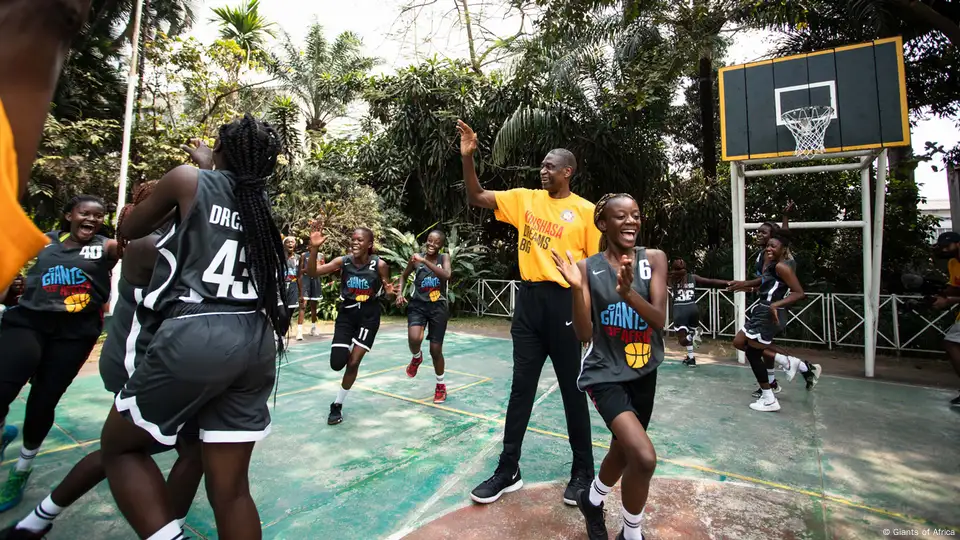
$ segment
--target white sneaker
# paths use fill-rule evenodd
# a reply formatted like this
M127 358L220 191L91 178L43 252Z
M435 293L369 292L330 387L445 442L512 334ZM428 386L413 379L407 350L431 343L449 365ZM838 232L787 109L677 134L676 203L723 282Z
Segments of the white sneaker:
M788 356L789 367L785 369L787 382L791 382L794 379L801 363L800 359L792 356Z
M781 407L780 406L778 401L775 397L772 402L765 403L762 397L755 402L750 404L750 408L757 411L766 412L772 412L779 411Z
M319 332L316 326L315 325L311 328L310 333L310 335L313 336L318 336L319 334Z
M296 336L296 340L298 341L302 341L304 338L302 332L303 331L298 331Z

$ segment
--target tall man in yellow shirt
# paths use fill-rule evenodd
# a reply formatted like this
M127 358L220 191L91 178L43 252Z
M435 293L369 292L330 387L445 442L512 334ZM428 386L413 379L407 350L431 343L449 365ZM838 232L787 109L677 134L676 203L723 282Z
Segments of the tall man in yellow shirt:
M483 190L479 182L472 157L477 149L477 136L467 124L458 121L464 177L469 204L494 210L497 219L518 228L518 256L522 283L518 292L511 330L514 359L513 378L506 418L502 453L495 474L472 491L471 498L478 503L493 503L503 494L522 488L519 464L522 442L531 414L541 372L548 355L551 359L559 384L573 456L571 477L562 499L569 505L575 505L578 490L589 488L594 476L594 469L589 412L585 397L577 385L581 362L580 355L581 348L572 326L572 292L552 260L551 249L572 253L576 261L598 253L601 234L593 222L594 204L570 192L570 181L576 169L576 159L569 150L557 149L547 154L541 165L540 175L543 190L515 189L504 191Z
M941 234L938 238L935 248L938 258L948 259L949 279L948 287L937 299L933 305L934 309L947 309L960 303L960 234L951 231ZM958 376L960 376L960 313L958 313L956 320L946 333L943 344L949 359ZM950 402L953 407L960 407L960 394Z

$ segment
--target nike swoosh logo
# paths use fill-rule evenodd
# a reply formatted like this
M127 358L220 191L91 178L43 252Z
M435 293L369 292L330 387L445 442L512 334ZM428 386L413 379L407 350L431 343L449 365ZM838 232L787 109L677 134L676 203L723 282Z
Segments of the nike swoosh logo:
M519 473L519 471L518 471L513 475L512 480L515 480L517 477Z
M566 326L570 326L572 325L572 321L569 321L565 323Z
M605 270L601 270L599 271L593 271L593 275L597 275L601 274L605 272Z

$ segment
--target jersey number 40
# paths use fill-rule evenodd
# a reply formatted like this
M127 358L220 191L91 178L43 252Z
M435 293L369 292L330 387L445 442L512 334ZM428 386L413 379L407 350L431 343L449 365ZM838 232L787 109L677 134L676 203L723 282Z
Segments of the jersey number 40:
M246 265L244 248L240 248L237 240L226 240L202 275L202 280L206 283L216 286L216 297L221 298L231 298L241 300L249 300L257 298L257 293ZM239 276L236 262L240 262Z

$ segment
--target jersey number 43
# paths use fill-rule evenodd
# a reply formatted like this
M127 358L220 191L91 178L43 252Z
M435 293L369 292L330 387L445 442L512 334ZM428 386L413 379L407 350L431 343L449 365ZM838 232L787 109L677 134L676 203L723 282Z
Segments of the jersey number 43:
M245 249L240 247L238 241L230 239L225 241L203 274L201 279L206 283L216 286L216 297L221 298L231 298L241 300L251 300L257 298L257 293L251 279L245 260ZM237 261L241 269L237 268Z

